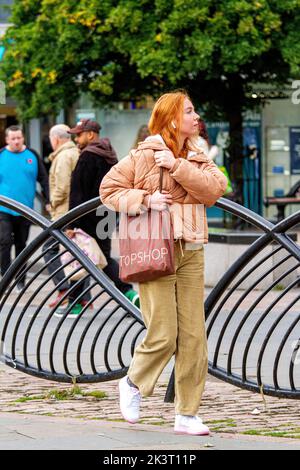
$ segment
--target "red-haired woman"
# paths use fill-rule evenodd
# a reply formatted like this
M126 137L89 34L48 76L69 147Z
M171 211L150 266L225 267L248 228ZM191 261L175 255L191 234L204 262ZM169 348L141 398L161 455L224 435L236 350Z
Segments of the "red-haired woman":
M224 194L228 181L211 160L195 145L194 139L198 132L198 122L199 118L189 97L183 92L166 93L158 99L154 107L149 124L150 136L126 157L110 170L102 182L100 189L100 195L102 202L118 211L126 207L126 211L131 215L136 215L147 209L164 210L168 207L172 216L175 244L175 274L139 284L141 309L147 332L143 341L136 349L128 373L119 383L121 412L127 421L134 423L138 421L141 397L151 396L159 376L175 353L175 432L197 435L204 435L210 432L197 415L207 375L207 345L204 310L204 254L203 245L208 242L208 231L205 207L210 207ZM164 168L164 191L159 193L160 167Z

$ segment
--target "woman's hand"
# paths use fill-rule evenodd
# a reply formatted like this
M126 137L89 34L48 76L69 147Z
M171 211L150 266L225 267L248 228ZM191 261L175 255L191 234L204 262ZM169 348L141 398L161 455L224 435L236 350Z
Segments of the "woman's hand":
M165 168L171 170L174 165L176 161L176 160L173 153L169 150L162 150L164 151L159 151L154 153L155 163L156 161L157 166Z
M148 195L144 200L144 204L148 207L146 208L161 211L166 210L168 206L172 204L172 196L166 191L162 191L162 193L160 193L158 189L152 196Z

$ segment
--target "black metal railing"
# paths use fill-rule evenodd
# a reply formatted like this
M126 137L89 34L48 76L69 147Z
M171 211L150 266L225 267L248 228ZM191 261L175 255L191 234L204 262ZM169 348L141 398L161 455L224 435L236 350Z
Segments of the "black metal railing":
M63 232L65 226L99 207L99 199L93 200L73 210L58 220L52 223L35 212L13 201L0 196L0 204L15 210L43 229L13 263L0 283L0 320L1 358L6 364L19 370L42 378L64 382L98 382L116 379L125 375L136 345L142 340L145 329L139 310L130 303L107 278ZM219 378L243 388L276 396L300 398L300 342L299 338L300 298L298 269L300 265L300 249L290 232L300 221L300 211L276 225L231 201L221 198L216 205L227 212L242 219L255 228L258 238L238 258L219 280L206 299L205 304L209 350L209 372ZM48 308L49 301L57 295L60 285L72 277L75 271L67 276L63 275L61 283L55 286L52 280L57 272L49 273L49 266L55 259L45 262L45 256L50 248L45 249L45 243L51 241L61 247L56 259L68 250L72 255L86 271L84 290L74 302L78 302L88 293L89 299L81 313L70 322L67 310L61 318L56 316L58 309L81 281L69 288L56 307ZM166 402L174 398L174 374L167 389ZM17 284L27 274L25 286L20 293L16 291ZM67 263L56 269L63 273Z
M26 373L51 380L65 382L92 382L112 380L125 375L137 341L142 335L145 328L139 311L84 254L63 232L63 228L83 215L95 210L99 205L99 199L95 199L70 212L59 220L53 223L31 210L15 202L2 197L0 201L2 205L15 210L43 230L27 247L14 262L0 283L0 319L1 359L8 365ZM48 307L50 300L57 296L60 286L75 275L83 266L86 271L85 287L80 296L73 303L81 301L87 293L90 297L79 316L70 322L67 310L62 317L56 316L59 309L83 280L79 280L65 292L59 303L53 308ZM50 264L68 251L73 255L72 260L62 265L50 275L48 269ZM67 275L63 275L61 282L55 286L52 280L58 272L64 273L65 268L76 259L81 265ZM48 262L44 260L47 254L56 244L61 246L60 252ZM17 292L18 283L23 279L26 274L25 285L21 292ZM45 249L45 243L53 239L53 245Z
M297 232L290 233L300 222L300 211L275 225L250 211L240 207L229 201L220 200L217 205L221 208L241 218L261 232L257 239L232 265L219 281L206 300L205 304L210 360L210 373L221 379L243 388L279 397L300 398L300 350L300 291L299 287L300 249L297 243Z

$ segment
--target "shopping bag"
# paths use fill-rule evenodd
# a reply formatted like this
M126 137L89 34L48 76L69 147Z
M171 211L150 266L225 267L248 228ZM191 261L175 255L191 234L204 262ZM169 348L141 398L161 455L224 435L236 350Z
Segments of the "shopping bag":
M89 235L81 229L74 228L74 237L72 237L72 240L84 253L99 269L103 269L107 266L107 262L106 258L95 239ZM81 266L81 263L75 259L64 268L65 273L67 276L73 272ZM80 271L68 278L72 281L76 281L81 279L86 276L87 272L83 267ZM70 252L65 252L61 257L62 264L66 264L74 258Z
M119 229L120 269L119 274L120 279L125 282L145 282L154 280L164 276L170 275L175 273L174 253L174 236L171 216L169 210L160 211L150 210L137 216L129 216L125 213L121 213ZM163 170L161 167L160 172L160 192L162 192L163 180Z

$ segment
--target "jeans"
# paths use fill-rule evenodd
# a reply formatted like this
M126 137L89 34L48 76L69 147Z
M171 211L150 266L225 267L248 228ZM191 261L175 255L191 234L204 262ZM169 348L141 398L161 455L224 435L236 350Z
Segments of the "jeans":
M26 246L27 240L29 235L30 223L27 219L21 216L16 216L2 212L0 212L0 262L1 274L2 276L6 273L9 268L11 264L11 249L14 244L15 248L15 257L17 258L19 254L23 251ZM25 282L25 275L24 277L21 282ZM26 265L22 268L26 270Z
M56 240L51 237L44 245L43 247L44 259L46 263L47 263L59 253L59 245L54 247ZM56 287L61 281L64 281L59 288L59 292L60 291L68 290L69 286L68 282L64 280L65 278L64 270L62 269L56 273L52 278L52 279ZM51 275L58 269L62 267L60 256L53 261L49 264L47 268L50 275Z

